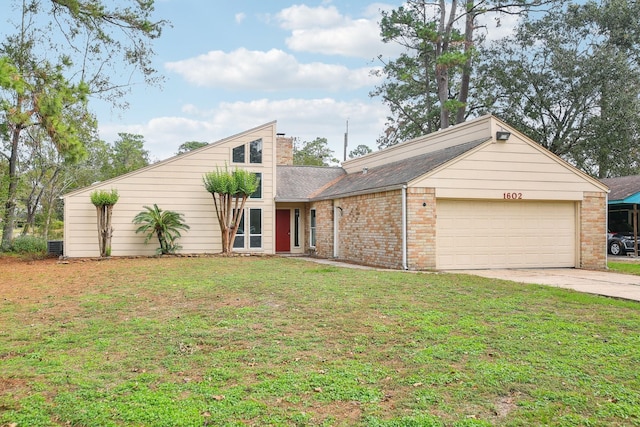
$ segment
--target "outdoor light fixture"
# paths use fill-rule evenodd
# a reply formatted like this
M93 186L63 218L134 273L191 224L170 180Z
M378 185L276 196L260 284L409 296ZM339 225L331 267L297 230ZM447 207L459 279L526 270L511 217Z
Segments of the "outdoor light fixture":
M496 134L496 140L499 141L507 141L510 137L511 133L507 131L497 131Z

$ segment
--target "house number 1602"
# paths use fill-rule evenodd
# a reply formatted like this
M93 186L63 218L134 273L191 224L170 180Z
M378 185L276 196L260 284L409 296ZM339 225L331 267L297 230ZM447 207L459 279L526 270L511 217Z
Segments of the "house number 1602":
M522 193L512 192L506 192L504 193L503 194L503 198L506 199L522 199Z

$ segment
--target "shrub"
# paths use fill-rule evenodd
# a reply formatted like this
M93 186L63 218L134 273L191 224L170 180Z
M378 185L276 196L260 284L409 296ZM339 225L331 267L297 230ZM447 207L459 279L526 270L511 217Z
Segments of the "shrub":
M19 236L13 239L11 246L11 251L20 254L25 255L42 256L42 257L46 256L47 250L47 242L42 238L37 237L29 235L25 235L23 236Z
M133 223L141 225L136 229L136 233L146 233L145 244L155 235L158 239L161 247L156 250L156 254L172 254L181 248L175 241L181 236L180 230L189 230L190 227L184 222L183 214L173 211L164 211L154 204L152 208L148 206L143 206L145 210L137 214L133 219Z
M97 190L91 193L90 196L91 201L94 206L111 206L116 204L119 198L117 190L113 189L111 191L101 190Z

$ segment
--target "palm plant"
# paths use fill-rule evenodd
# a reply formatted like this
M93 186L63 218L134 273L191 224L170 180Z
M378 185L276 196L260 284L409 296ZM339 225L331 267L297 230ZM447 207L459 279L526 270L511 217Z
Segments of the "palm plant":
M155 252L159 254L171 254L176 252L181 247L175 242L181 235L180 230L187 230L190 228L184 221L182 214L174 211L164 211L154 204L152 208L148 206L143 206L145 210L142 211L135 216L133 220L133 224L140 224L135 233L146 233L145 244L155 235L157 236L160 246Z

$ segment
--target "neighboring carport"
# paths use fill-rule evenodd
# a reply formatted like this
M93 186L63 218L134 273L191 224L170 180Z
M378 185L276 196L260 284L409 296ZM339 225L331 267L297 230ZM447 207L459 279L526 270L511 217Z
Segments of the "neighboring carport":
M633 175L620 177L602 179L601 182L608 186L610 190L608 201L608 229L612 232L632 232L634 237L634 241L637 241L639 231L638 218L638 205L640 202L640 175ZM636 244L635 256L638 256L638 250Z

